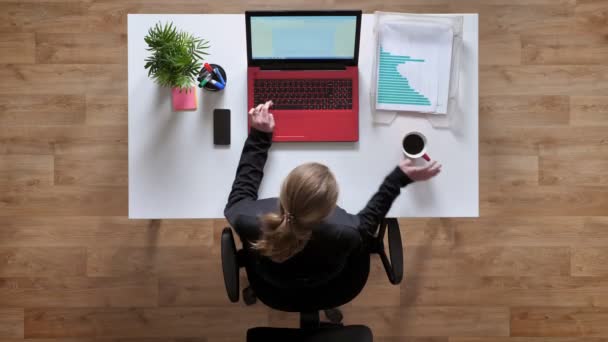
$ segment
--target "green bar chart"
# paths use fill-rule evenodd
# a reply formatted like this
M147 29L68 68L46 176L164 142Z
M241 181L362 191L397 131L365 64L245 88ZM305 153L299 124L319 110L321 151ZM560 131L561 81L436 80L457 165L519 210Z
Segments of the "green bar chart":
M380 104L394 104L411 105L430 106L431 103L428 98L412 87L410 81L398 71L398 66L407 63L424 63L425 59L418 59L407 56L397 55L384 51L381 46L378 67L378 81L377 102Z

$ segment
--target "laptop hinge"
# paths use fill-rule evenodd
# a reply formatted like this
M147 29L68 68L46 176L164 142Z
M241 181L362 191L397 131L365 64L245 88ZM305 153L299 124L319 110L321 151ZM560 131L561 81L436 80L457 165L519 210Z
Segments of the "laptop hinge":
M334 63L273 63L269 65L264 65L260 66L260 70L345 70L346 66L344 64Z

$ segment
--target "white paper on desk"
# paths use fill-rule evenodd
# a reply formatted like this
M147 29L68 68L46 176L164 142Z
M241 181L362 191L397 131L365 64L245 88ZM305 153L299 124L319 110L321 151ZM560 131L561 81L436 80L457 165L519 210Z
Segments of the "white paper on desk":
M376 62L376 109L381 110L410 111L429 113L446 114L448 101L451 60L452 54L453 31L450 25L438 23L419 21L395 21L383 23L379 29Z

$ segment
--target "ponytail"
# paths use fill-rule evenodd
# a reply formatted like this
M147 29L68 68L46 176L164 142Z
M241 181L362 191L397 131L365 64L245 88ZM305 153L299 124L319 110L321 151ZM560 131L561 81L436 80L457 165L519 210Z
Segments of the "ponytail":
M261 216L262 232L261 239L253 243L253 247L262 255L267 257L276 262L284 262L302 250L311 238L313 227L318 224L332 212L336 205L338 194L338 187L333 175L326 166L316 163L308 163L299 166L292 170L283 183L279 199L279 211Z
M276 213L270 213L262 216L261 219L263 229L262 238L253 244L253 248L257 250L260 254L269 258L275 262L281 263L285 261L302 250L305 246L311 235L311 230L298 225L296 219L290 214L283 215Z

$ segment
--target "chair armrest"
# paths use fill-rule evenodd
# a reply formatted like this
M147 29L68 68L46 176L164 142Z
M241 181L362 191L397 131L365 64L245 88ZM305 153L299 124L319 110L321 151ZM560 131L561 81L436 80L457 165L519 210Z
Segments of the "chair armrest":
M231 302L239 302L239 292L240 288L239 281L239 266L236 247L232 230L228 227L223 229L221 237L221 251L222 267L225 287L229 298Z
M396 218L386 218L381 222L378 234L376 238L376 246L372 252L378 253L380 257L390 282L395 285L401 283L403 276L403 254L401 236L398 222ZM384 249L384 235L388 227L388 241L390 261L389 260Z

